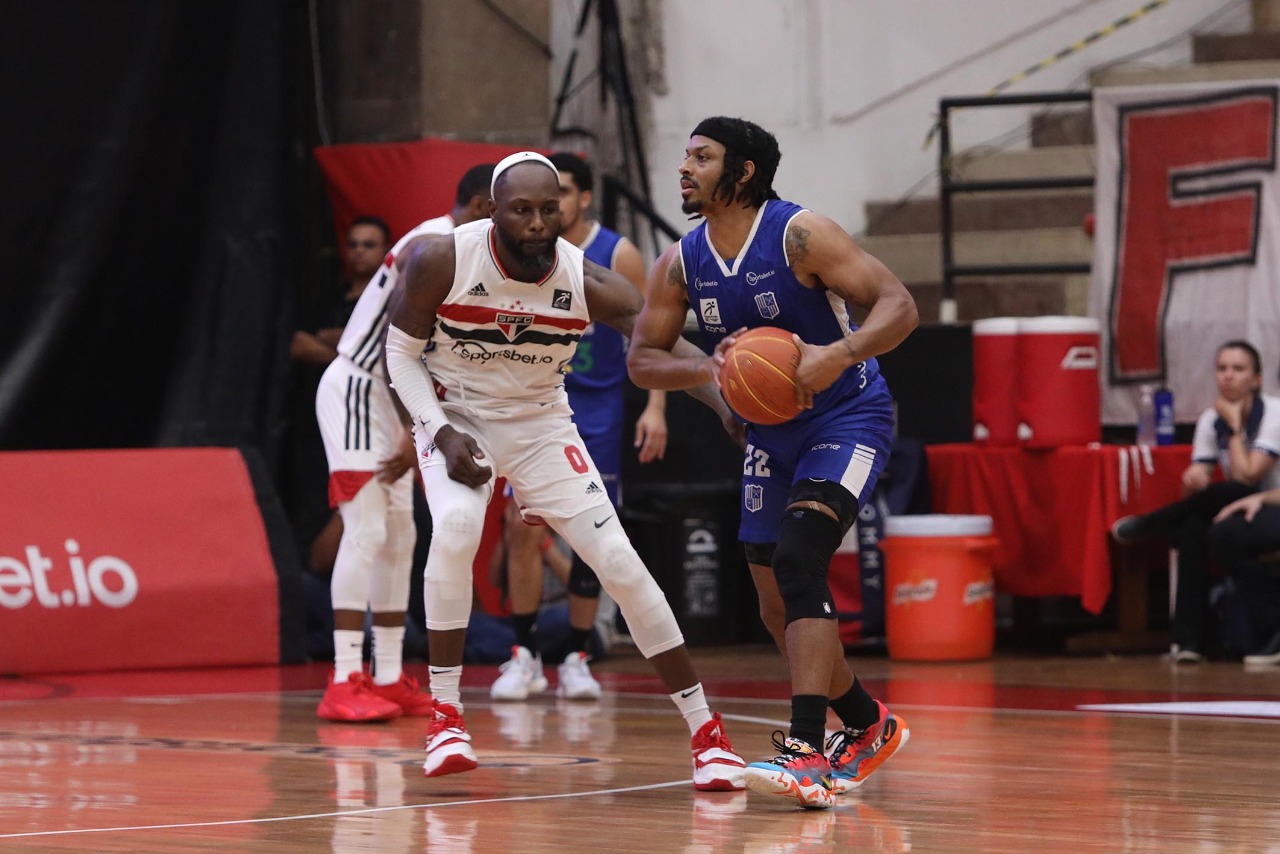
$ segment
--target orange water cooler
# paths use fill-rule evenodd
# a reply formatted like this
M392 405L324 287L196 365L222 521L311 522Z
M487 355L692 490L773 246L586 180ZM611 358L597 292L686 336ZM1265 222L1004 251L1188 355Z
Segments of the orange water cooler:
M880 545L885 557L886 635L889 655L891 659L925 661L956 661L988 658L993 653L995 630L992 554L996 546L991 517L956 515L893 516L886 521L885 537Z

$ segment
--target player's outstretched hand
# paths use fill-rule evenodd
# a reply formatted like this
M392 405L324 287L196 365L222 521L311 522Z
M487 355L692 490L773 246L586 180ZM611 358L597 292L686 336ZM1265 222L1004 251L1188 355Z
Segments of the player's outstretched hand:
M725 362L727 351L736 342L737 338L748 331L748 327L742 327L727 335L718 342L712 354L713 376L716 386L720 388L720 372Z
M447 473L451 479L471 487L479 487L488 481L493 471L489 467L478 464L477 460L484 459L485 455L471 435L446 424L437 431L434 440L437 450L445 456Z

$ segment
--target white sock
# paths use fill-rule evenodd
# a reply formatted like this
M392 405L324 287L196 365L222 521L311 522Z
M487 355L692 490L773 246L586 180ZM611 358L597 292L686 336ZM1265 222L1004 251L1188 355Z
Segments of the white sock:
M464 667L460 666L442 668L433 666L429 667L429 680L430 692L434 700L455 707L460 714L463 710L463 706L460 700L460 678Z
M696 734L701 727L712 719L701 682L690 688L669 695L689 725L691 735Z
M346 683L350 674L362 672L362 654L364 635L363 630L334 630L334 639L335 656L334 665L334 684Z
M401 677L403 656L403 643L405 628L403 624L396 626L385 626L373 625L372 630L375 683L379 685L388 685L398 682Z

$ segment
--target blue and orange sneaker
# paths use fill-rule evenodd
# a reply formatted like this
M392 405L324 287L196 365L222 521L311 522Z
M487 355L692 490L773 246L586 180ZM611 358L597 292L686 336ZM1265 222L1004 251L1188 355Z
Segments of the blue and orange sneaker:
M877 700L880 717L875 724L861 731L846 729L833 734L828 740L826 746L830 753L833 787L836 794L847 793L858 787L881 765L909 741L910 731L905 721L888 711L884 704Z
M781 738L782 731L774 731L773 744L781 752L771 760L752 763L746 770L746 784L749 789L761 793L795 797L802 807L809 809L826 809L833 806L832 770L829 762L822 752L803 740L793 737Z

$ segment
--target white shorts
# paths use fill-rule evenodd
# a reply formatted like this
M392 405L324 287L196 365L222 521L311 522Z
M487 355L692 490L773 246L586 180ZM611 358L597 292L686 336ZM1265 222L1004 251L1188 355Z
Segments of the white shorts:
M398 416L386 381L357 367L347 358L340 356L328 366L320 381L316 397L316 415L326 454L330 475L330 498L333 505L349 499L372 477L379 463L394 454L404 428ZM412 470L392 489L394 506L412 506Z
M507 479L512 495L524 512L546 518L569 518L596 507L611 505L601 477L571 419L563 414L515 420L485 421L471 415L458 404L443 402L443 407L452 426L473 436L486 457L478 463L495 469L495 475ZM423 469L446 464L444 457L428 446L420 432L415 431L419 462Z

